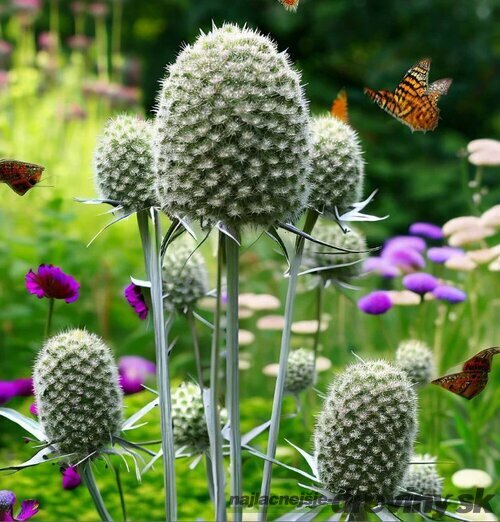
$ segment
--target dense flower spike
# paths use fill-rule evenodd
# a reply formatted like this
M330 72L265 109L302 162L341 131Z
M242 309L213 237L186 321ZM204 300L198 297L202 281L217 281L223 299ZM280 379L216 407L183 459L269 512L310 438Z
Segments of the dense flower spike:
M309 198L309 204L314 208L335 215L335 207L339 208L339 214L353 204L360 201L362 195L364 174L364 165L361 146L356 132L347 124L338 119L328 115L313 118L311 126L313 139L312 160L311 192Z
M166 308L170 310L175 309L182 312L194 306L199 299L206 295L209 290L207 270L203 256L199 251L195 251L196 247L195 242L187 238L177 240L170 245L164 258L163 267L164 303Z
M66 303L71 303L77 300L79 296L79 292L80 284L71 276L66 274L58 267L48 264L39 265L38 272L29 271L25 277L25 282L28 292L40 298L64 299Z
M322 221L316 225L314 232L314 236L321 241L340 248L353 251L350 253L346 252L334 251L331 248L318 245L311 242L306 243L304 254L304 263L311 268L316 268L353 263L349 266L345 266L317 272L317 275L322 278L325 282L330 280L347 281L355 277L360 275L363 266L361 261L365 258L367 254L357 253L367 250L366 240L364 236L360 231L353 229L346 233L338 226L336 222Z
M109 347L97 336L82 330L71 330L48 339L42 349L34 366L34 387L40 422L53 445L62 454L71 454L67 461L74 463L93 454L109 445L112 437L119 433L122 419L122 395L118 383L118 372Z
M109 120L97 144L94 159L94 166L97 188L102 198L120 202L127 212L142 210L156 205L156 193L154 187L155 172L154 167L153 140L153 124L133 116L121 115L116 118Z
M409 463L417 428L417 402L415 393L406 373L383 360L351 365L335 378L330 388L315 428L314 443L319 475L324 486L332 493L359 500L372 500L395 495Z
M313 351L305 348L301 348L291 352L288 360L285 383L285 389L288 393L297 394L305 390L314 383L316 370L315 365L315 357Z
M183 382L177 389L172 392L172 413L174 437L175 444L179 446L187 445L190 449L203 450L209 446L209 439L201 391L198 385L191 382ZM221 410L221 420L224 421L225 417L225 411Z
M400 343L397 349L395 358L397 366L401 368L408 376L411 382L418 386L422 386L429 383L434 377L435 370L432 352L425 343L417 340L407 340Z
M308 109L298 74L291 66L287 54L279 52L271 40L250 29L227 24L199 37L195 44L185 47L169 70L160 94L156 120L157 132L156 144L159 200L167 213L215 224L220 221L229 226L254 225L268 226L297 215L307 201L310 166L310 145Z
M428 454L420 455L413 455L412 461L416 464L410 464L403 479L402 487L409 492L419 495L441 497L443 483L443 479L438 473L435 462L436 458ZM412 496L405 492L404 496Z

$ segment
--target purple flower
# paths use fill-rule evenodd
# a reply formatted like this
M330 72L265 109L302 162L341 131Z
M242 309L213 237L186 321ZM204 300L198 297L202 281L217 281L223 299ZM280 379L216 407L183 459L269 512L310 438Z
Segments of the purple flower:
M438 280L431 275L423 272L410 274L405 276L402 281L405 288L409 290L422 296L428 292L432 292L438 285Z
M406 272L422 269L425 265L425 260L419 252L410 248L406 249L400 248L402 249L391 248L388 250L384 249L382 253L382 258L390 264L395 266Z
M358 305L359 309L368 314L377 315L383 314L389 310L392 306L392 302L387 292L381 291L374 291L358 300Z
M444 233L440 227L431 223L423 222L416 222L411 225L409 229L409 234L425 237L434 240L439 240L444 238Z
M146 303L145 298L142 292L142 288L132 283L124 289L124 295L128 302L130 304L141 320L145 320L147 317L149 309Z
M456 304L462 302L467 298L467 294L461 290L451 286L445 285L439 285L431 292L437 299L448 302L452 304Z
M419 252L423 252L426 248L426 243L422 238L413 236L395 236L385 242L383 251L387 251L392 249L401 250L411 249Z
M27 291L32 294L40 298L46 297L56 299L64 299L66 303L71 303L77 300L79 296L79 292L80 284L71 276L66 274L58 267L52 265L41 264L38 269L38 273L31 270L27 273L25 278Z
M18 396L31 396L33 392L32 378L22 378L9 381L0 381L0 405L6 403L11 399Z
M148 376L156 374L156 365L152 362L144 358L137 356L125 356L120 358L118 367L119 373L120 385L126 395L140 392L144 390L143 385L148 377Z
M68 490L72 490L76 488L81 484L82 480L78 472L77 471L76 467L70 466L61 467L62 481L62 485L63 489Z
M38 416L38 408L36 402L34 402L30 405L29 409L30 413L34 416Z
M369 257L364 261L363 266L363 272L368 273L373 272L380 275L385 278L391 279L399 276L401 273L398 267L392 264L386 259L379 257L373 256L375 257Z
M455 256L464 255L464 251L462 249L446 246L441 247L436 247L430 248L427 252L427 256L432 262L440 264L444 264L447 260Z
M12 491L6 490L0 490L0 522L24 521L29 519L38 513L39 502L35 500L24 500L21 504L21 509L16 518L13 514L13 509L16 502L16 496Z
M13 381L0 381L0 405L4 404L14 397L16 396L16 389Z

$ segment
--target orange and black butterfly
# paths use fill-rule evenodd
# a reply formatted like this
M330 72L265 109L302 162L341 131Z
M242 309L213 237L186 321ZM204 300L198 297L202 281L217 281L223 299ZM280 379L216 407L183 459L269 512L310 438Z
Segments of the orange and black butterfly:
M348 104L347 93L345 89L342 89L338 94L335 100L334 100L330 109L330 113L332 117L335 117L347 124L349 123L348 108Z
M299 1L300 0L278 0L287 10L296 11L298 7Z
M500 352L500 347L491 347L480 352L468 360L463 364L462 371L443 376L431 382L448 390L469 400L475 397L483 391L488 381L488 374L491 369L492 357Z
M364 88L364 93L368 96L384 110L407 126L413 131L424 131L433 130L437 127L439 119L439 110L437 103L440 97L448 92L453 79L447 78L438 80L429 85L428 80L431 60L427 58L420 61L408 70L402 81L396 88L394 93L384 90L375 91L369 88Z
M15 160L1 159L0 162L0 182L3 182L9 185L11 189L21 196L25 194L40 181L44 167L39 165Z

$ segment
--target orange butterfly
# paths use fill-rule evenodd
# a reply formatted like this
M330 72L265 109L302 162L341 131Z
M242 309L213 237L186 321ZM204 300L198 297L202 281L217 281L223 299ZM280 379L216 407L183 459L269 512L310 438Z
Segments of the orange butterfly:
M500 353L500 347L491 347L480 352L468 360L463 364L462 371L441 377L431 382L442 387L469 400L481 393L487 384L493 356Z
M278 0L287 10L296 11L298 7L299 1L300 0Z
M433 130L437 127L439 118L439 110L437 103L440 97L448 92L453 79L447 78L438 80L429 85L428 78L431 60L426 58L420 61L409 69L401 82L396 88L394 93L384 90L375 91L369 88L364 88L364 93L368 96L384 110L407 126L413 131L424 131Z
M22 196L40 181L44 167L39 165L15 160L2 159L0 162L0 182L3 182L9 185L11 189L15 191L18 195Z
M338 94L336 98L333 102L330 111L331 116L339 119L348 125L349 122L347 93L345 89L342 89Z

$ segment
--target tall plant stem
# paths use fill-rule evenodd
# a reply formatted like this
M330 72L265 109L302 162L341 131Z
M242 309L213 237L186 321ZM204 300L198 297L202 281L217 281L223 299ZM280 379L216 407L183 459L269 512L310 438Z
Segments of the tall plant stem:
M108 513L96 482L92 471L90 462L84 463L82 477L85 484L90 494L101 519L104 522L112 522L112 516Z
M204 382L201 361L201 355L200 351L199 342L193 311L189 309L186 315L191 335L195 357L197 376L199 386L203 390L204 386Z
M54 308L54 304L55 302L54 298L50 298L49 301L49 307L45 328L45 333L44 335L45 339L48 339L50 335L52 322Z
M166 497L166 521L171 522L177 520L177 505L175 475L175 455L172 425L170 382L168 360L168 352L167 333L171 320L165 326L162 287L160 250L161 240L161 230L158 211L154 209L150 209L154 232L153 238L150 236L148 220L148 211L140 211L137 216L144 252L147 259L146 264L147 275L151 283L151 297L155 338L157 369L157 381L160 404L161 426L164 474Z
M304 245L304 241L303 237L298 237L296 241L295 251L291 259L285 308L285 322L282 334L278 375L276 380L267 449L267 459L264 464L263 478L260 491L261 498L268 498L270 493L272 474L272 463L270 459L274 459L275 457L279 432L279 425L281 414L285 384L286 370L290 349L291 328L293 319L295 295L297 286L298 274L300 270ZM313 210L309 210L306 216L306 220L304 226L304 232L310 234L317 220L318 216L317 212ZM263 521L267 520L268 505L262 505L259 514L259 520Z
M316 291L316 312L317 328L315 333L313 349L314 355L314 361L316 362L319 345L320 338L321 334L323 304L324 288L324 284L322 278L318 284Z
M242 522L242 508L239 504L242 500L242 466L239 397L239 343L238 339L239 327L238 303L239 283L239 246L232 238L225 237L226 257L227 301L226 355L227 370L226 375L226 405L230 430L230 464L231 496L237 500L234 504L233 522Z
M126 504L124 496L122 484L120 474L120 470L116 467L115 466L114 470L117 487L119 493L122 512L123 522L127 522L127 515Z
M214 316L214 329L212 339L210 374L210 403L212 410L209 420L212 424L209 426L210 452L210 458L212 465L212 471L214 490L215 520L222 522L227 520L225 493L225 470L224 466L222 445L223 445L219 412L218 407L220 392L220 351L221 329L220 324L221 310L222 273L224 246L224 234L219 231L217 254L216 306Z
M55 43L56 51L57 52L59 48L59 11L58 0L51 0L50 9L50 31L52 35L55 39Z
M119 74L122 65L121 48L122 19L123 17L123 4L122 0L118 0L113 3L112 26L112 63L111 70L115 76L115 81L121 81Z

